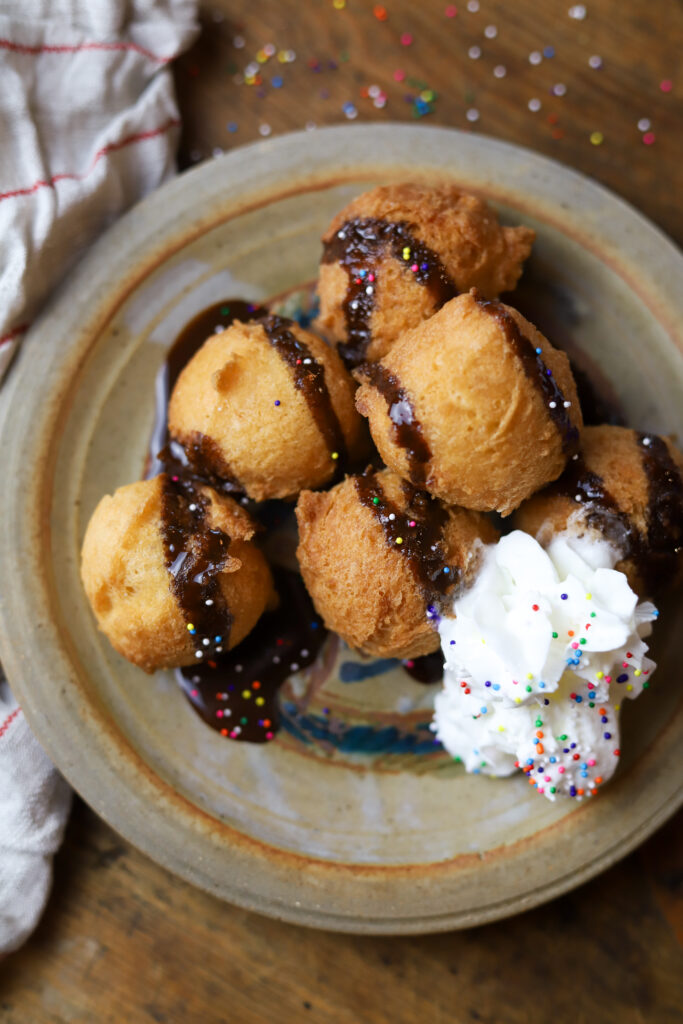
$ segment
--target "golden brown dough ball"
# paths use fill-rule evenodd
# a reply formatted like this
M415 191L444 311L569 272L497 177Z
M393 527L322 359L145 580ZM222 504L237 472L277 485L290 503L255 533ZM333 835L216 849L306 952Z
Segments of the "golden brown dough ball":
M100 501L89 522L82 547L81 578L99 626L119 653L148 672L160 668L193 664L237 645L250 631L274 595L272 579L265 558L252 541L255 527L250 517L237 503L205 486L180 485L165 475L125 486Z
M303 487L316 488L329 482L349 458L351 462L364 453L367 437L365 425L353 406L354 384L335 351L318 338L284 317L271 316L248 324L237 321L224 331L210 338L187 364L174 387L169 406L169 430L172 437L182 443L198 471L236 482L256 501L295 496Z
M327 627L340 635L351 646L375 656L403 658L416 657L435 651L440 645L434 622L435 609L457 586L466 584L475 570L480 542L491 543L498 537L494 527L481 515L460 509L447 508L386 469L379 472L367 471L362 476L349 477L328 492L302 491L296 508L300 541L297 554L304 582Z
M426 322L406 333L381 362L360 367L354 374L362 384L356 395L356 407L369 421L371 434L385 463L395 471L448 503L478 510L496 510L506 516L535 491L560 475L570 454L577 450L582 419L574 382L566 355L554 349L538 330L513 309L493 300L485 300L474 292L454 298Z
M316 326L324 335L338 344L346 363L353 366L364 360L374 361L384 356L404 331L419 324L455 295L476 286L488 298L515 287L536 234L527 227L501 227L494 210L483 200L452 185L427 186L409 183L379 187L356 198L335 217L323 238L324 250L318 285L320 312Z
M622 555L615 568L625 573L633 590L642 596L650 596L681 580L683 573L683 455L669 439L616 426L585 427L580 457L570 461L565 472L557 481L522 505L515 514L515 526L535 536L542 544L548 543L555 533L565 530L581 535L602 536L609 540Z

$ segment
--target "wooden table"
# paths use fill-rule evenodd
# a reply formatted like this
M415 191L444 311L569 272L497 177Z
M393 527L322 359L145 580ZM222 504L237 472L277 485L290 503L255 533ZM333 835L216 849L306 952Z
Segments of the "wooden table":
M306 931L231 908L175 879L132 848L79 802L57 861L54 893L43 923L24 949L0 965L0 1020L5 1024L158 1022L256 1024L305 1021L371 1024L433 1022L656 1024L679 1022L683 1003L682 815L615 868L572 894L524 916L468 932L420 938L361 938ZM592 0L584 18L568 16L569 0L481 1L478 12L440 0L387 0L383 8L363 0L218 0L202 6L203 38L175 69L185 126L180 158L183 166L267 134L345 121L425 118L425 122L469 128L526 145L591 174L643 210L679 241L683 240L680 54L683 50L683 11L666 0ZM245 84L242 71L255 60L263 83ZM272 43L276 54L259 66L262 48ZM278 60L292 50L296 60Z

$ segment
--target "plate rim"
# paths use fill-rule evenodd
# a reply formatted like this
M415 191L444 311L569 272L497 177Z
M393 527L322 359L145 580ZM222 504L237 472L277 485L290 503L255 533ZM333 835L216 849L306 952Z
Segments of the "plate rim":
M205 184L208 192L197 205L229 212L230 202L215 203L228 162L236 169L255 160L262 177L250 170L250 186L254 197L259 195L256 182L260 182L262 198L252 205L261 205L270 186L266 166L273 152L294 159L300 146L315 150L353 149L349 136L376 147L383 136L395 143L398 134L405 138L405 150L416 135L440 149L446 136L461 146L490 157L501 156L531 165L530 177L545 171L553 178L560 176L581 194L614 210L621 209L628 225L640 232L637 246L656 257L646 264L645 279L659 261L667 260L667 276L678 282L679 290L668 295L658 279L647 291L646 305L665 319L667 331L683 352L683 331L669 307L674 294L683 295L683 256L662 231L625 201L591 179L551 159L509 143L452 129L390 123L381 125L340 126L309 132L296 132L241 147L178 176L136 205L99 239L48 304L42 316L29 331L0 394L0 471L4 478L27 483L28 473L19 473L22 452L34 451L33 478L43 478L42 489L35 481L36 499L32 516L21 516L25 500L21 485L0 495L1 520L14 526L0 533L0 562L8 568L0 597L0 654L9 680L32 728L64 775L106 821L146 854L176 874L240 906L299 924L365 934L416 934L481 924L536 906L588 880L632 850L666 820L683 802L683 792L675 787L654 811L590 862L532 891L516 894L489 906L425 918L390 917L379 919L346 917L310 906L288 906L276 900L264 905L254 893L227 887L216 893L216 883L192 871L183 857L154 849L139 829L126 827L125 814L115 812L90 779L80 775L67 738L62 741L49 730L49 719L33 691L32 676L38 666L49 667L39 653L29 660L11 643L23 616L31 611L27 580L16 555L39 543L40 531L48 528L49 511L45 504L49 488L48 438L43 437L36 449L25 436L19 445L12 431L12 411L26 394L21 383L36 375L30 361L35 351L47 352L47 376L54 386L45 399L44 422L71 387L86 350L78 350L86 336L94 334L97 325L86 318L65 358L48 336L55 333L51 323L79 289L92 290L105 266L122 270L119 278L109 269L117 302L111 302L110 315L143 276L163 261L151 262L162 245L167 259L169 240L178 239L178 248L189 242L187 215L174 231L167 223L176 198L197 185L197 196ZM336 176L317 168L316 173L298 178L298 188L330 187L331 180L350 180L363 174L377 178L378 163L365 164L356 157L337 169ZM72 700L73 668L60 650L55 682L60 681L59 700L67 711ZM124 743L133 777L112 776L111 785L130 786L136 773L153 774L121 735L103 738ZM166 226L146 240L137 259L127 260L135 238L140 236L139 224L159 218ZM213 217L195 224L197 236L229 217ZM350 865L322 861L325 873L347 870ZM681 703L663 732L670 732L683 711ZM537 206L525 208L541 219L553 223ZM49 632L49 620L36 620L36 631ZM427 169L422 154L415 176L424 176ZM590 804L562 820L573 822ZM645 751L626 777L653 752ZM84 301L73 303L72 317L84 307ZM240 833L234 833L251 844L267 846ZM290 855L312 866L316 858ZM374 872L396 874L396 869L377 867ZM444 168L431 166L430 173L445 176ZM417 865L412 869L441 868L437 865ZM233 199L234 214L245 212ZM81 708L92 729L94 719ZM209 815L193 803L194 813ZM283 851L267 847L282 860ZM275 187L278 199L288 190ZM492 191L504 199L504 187ZM11 601L6 600L9 589L17 596ZM638 290L642 299L644 284L640 280ZM516 196L511 202L524 210ZM159 784L172 788L155 775ZM620 785L616 779L609 791Z

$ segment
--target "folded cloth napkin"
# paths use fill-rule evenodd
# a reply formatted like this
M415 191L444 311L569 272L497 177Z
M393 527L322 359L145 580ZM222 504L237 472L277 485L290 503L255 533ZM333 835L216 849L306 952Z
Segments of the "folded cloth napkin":
M2 0L0 14L0 379L6 370L18 343L48 295L88 245L117 215L173 173L179 121L168 63L191 44L197 33L195 0ZM47 899L51 876L51 858L61 841L71 794L33 736L5 681L0 680L0 955L18 948L35 926Z

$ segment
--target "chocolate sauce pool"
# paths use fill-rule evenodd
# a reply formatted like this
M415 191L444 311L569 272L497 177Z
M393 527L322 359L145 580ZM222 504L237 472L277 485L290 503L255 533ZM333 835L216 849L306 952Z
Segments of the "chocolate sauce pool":
M414 659L408 659L402 662L402 667L407 674L416 681L425 685L431 685L441 681L443 677L445 660L440 649L430 654Z
M338 349L347 366L353 367L364 361L371 338L371 321L377 286L377 268L383 257L389 254L402 264L417 282L430 291L437 309L458 294L456 287L436 253L412 234L411 225L405 222L391 222L376 218L360 218L345 223L324 246L323 263L339 263L346 271L348 282L343 308L346 323L347 341L338 345Z
M273 575L281 604L275 611L264 613L248 636L230 652L204 660L200 664L174 670L176 678L191 705L204 721L223 735L232 739L257 743L270 741L279 727L280 715L277 695L281 686L292 674L313 664L319 654L327 633L298 574L278 569Z

